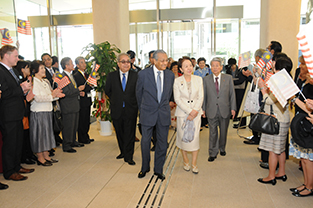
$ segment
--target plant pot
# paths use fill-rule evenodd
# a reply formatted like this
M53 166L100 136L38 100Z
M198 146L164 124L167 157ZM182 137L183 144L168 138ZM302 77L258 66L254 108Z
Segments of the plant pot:
M103 136L110 136L112 134L112 130L111 123L110 121L100 121L100 135Z

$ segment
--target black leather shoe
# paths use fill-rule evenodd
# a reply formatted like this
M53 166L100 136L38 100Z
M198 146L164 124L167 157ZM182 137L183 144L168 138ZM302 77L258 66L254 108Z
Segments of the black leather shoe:
M42 163L39 161L37 161L37 165L40 166L40 165L43 166L52 166L52 163L51 163L47 161L46 161L43 163Z
M72 149L67 150L63 150L63 152L72 153L76 153L77 151L76 150L72 148Z
M135 165L136 163L131 159L126 161L124 162L126 162L130 165Z
M49 153L49 157L55 156L55 153L54 152L50 150Z
M274 178L277 180L281 180L285 182L287 180L287 176L285 174L284 176L276 177Z
M240 124L235 124L234 123L233 128L238 129L239 125ZM242 125L240 127L241 129L245 129L246 127Z
M119 154L116 158L116 159L120 159L124 158L124 155L123 154Z
M222 156L226 156L226 152L224 151L225 152L220 152L221 157Z
M151 151L155 151L155 144L151 149Z
M8 188L9 186L0 182L0 190L3 190Z
M48 162L53 163L57 163L59 161L56 159L52 159L52 158L49 160L45 160Z
M84 147L84 144L80 143L79 143L72 145L72 147Z
M260 143L258 142L253 140L249 140L247 141L243 141L243 143L250 145L257 145Z
M29 164L29 165L37 163L35 161L30 158L26 158L23 162L22 160L22 163Z
M88 141L79 141L80 144L90 144L90 143L89 139Z
M211 157L211 155L208 159L209 162L213 162L216 158L217 157Z
M298 187L296 188L290 188L290 191L294 193L299 193L300 192L306 188L305 184L302 184L302 185ZM301 187L301 186L305 187L304 188L300 190L297 189Z
M148 173L150 171L150 167L147 171L140 171L138 175L138 178L142 178L145 177L146 173Z
M163 181L165 179L165 175L162 173L156 173L155 171L154 175L156 175L158 179L162 180Z
M92 139L89 139L90 142L94 142L96 140Z
M302 197L313 196L313 189L307 189L305 186L305 188L297 193L293 193L291 194L297 197ZM302 190L303 192L304 190L308 190L310 192L307 194L301 194Z
M261 162L260 165L261 168L265 169L269 169L269 164L265 162Z
M266 184L270 184L275 185L276 183L276 179L271 180L267 181L263 181L263 178L259 178L258 181L258 182Z

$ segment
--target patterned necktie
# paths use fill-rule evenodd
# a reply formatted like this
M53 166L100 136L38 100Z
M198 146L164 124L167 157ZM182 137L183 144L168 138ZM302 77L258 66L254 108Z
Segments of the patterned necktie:
M157 74L158 72L157 81L157 95L158 101L160 104L162 94L161 87L161 78L160 73L162 72L158 71Z
M125 73L121 74L123 75L122 81L122 85L123 91L125 91L126 85L126 78Z
M216 80L215 83L216 91L218 95L219 93L219 85L218 78L220 77L216 77L215 80Z
M12 75L16 81L18 84L19 82L19 80L14 72L12 68L9 69L9 70Z

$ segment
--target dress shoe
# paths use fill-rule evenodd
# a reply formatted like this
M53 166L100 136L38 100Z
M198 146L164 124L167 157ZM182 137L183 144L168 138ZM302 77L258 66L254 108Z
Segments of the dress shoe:
M35 162L35 161L30 158L26 158L26 159L21 162L22 163L31 165L36 163Z
M84 147L84 144L80 143L75 143L77 144L72 145L72 147Z
M184 161L184 164L183 169L186 171L190 171L190 167L189 163L185 163Z
M306 188L305 184L302 184L302 185L298 187L296 188L290 188L290 191L294 193L299 193L300 192ZM301 187L301 186L305 187L304 188L300 190L297 189Z
M46 159L47 162L52 163L57 163L59 161L56 159L52 159L52 158L49 160Z
M267 181L264 181L263 178L259 178L258 181L258 182L266 184L270 184L275 185L276 183L276 179L271 180Z
M281 180L285 182L287 180L287 176L285 175L279 177L275 177L276 180Z
M192 171L194 174L198 174L199 171L197 166L193 166L192 164Z
M3 190L8 188L9 186L0 182L0 190Z
M23 174L27 173L31 173L35 171L35 169L27 169L22 167L19 171L19 173L23 173Z
M72 148L72 149L67 150L63 150L63 152L72 153L76 153L76 150Z
M225 151L221 151L220 154L222 156L226 156L226 152Z
M236 117L236 118L233 119L234 122L241 120L240 119Z
M46 161L43 163L41 163L38 159L37 164L39 167L40 165L43 166L52 166L52 163L47 161Z
M155 147L156 149L155 144L151 149L151 151L155 151Z
M269 169L269 164L265 162L261 162L260 165L261 168L265 169Z
M92 143L88 140L89 141L79 141L80 144L88 144Z
M217 157L213 157L209 156L208 160L209 162L213 162L216 158Z
M126 162L130 165L135 165L136 163L131 159L126 161L124 162Z
M29 177L25 176L24 176L18 173L14 173L7 179L9 180L18 181L25 180Z
M245 129L247 127L243 125L238 126L240 125L239 124L235 124L234 123L233 128L238 129L238 128Z
M148 173L150 171L150 167L147 171L140 171L138 175L138 178L142 178L145 177L146 173Z
M259 140L258 142L254 140L248 140L246 141L242 141L246 144L251 145L258 145L259 144Z
M135 142L139 142L140 141L136 136L135 138Z
M124 158L124 155L123 154L119 154L116 158L116 159L120 159Z
M96 140L92 139L89 139L90 142L94 142Z
M156 173L155 171L154 175L156 175L158 179L159 179L163 181L165 179L165 175L161 173Z
M49 153L49 157L55 156L55 153L54 152L50 150Z
M296 193L293 193L291 194L297 197L302 197L313 196L313 189L308 189L305 187L304 189ZM307 194L301 194L301 192L305 191L303 190L307 190L310 192Z

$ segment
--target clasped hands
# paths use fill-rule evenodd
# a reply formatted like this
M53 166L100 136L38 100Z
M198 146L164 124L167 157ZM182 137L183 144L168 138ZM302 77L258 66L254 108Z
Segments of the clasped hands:
M187 118L187 120L193 121L192 120L198 115L198 111L194 110L192 110L189 114Z

